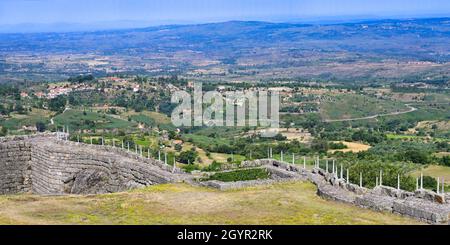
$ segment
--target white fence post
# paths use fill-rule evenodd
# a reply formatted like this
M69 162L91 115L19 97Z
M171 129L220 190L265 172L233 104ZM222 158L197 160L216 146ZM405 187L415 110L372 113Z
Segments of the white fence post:
M362 172L360 172L360 182L359 180L360 184L361 189L362 187Z
M350 182L349 175L349 169L346 170L346 174L347 184L351 183Z
M382 183L382 177L383 173L381 169L380 172L380 177L379 182L381 187L383 184L382 185L383 181Z
M420 180L420 189L423 190L423 173L421 173Z

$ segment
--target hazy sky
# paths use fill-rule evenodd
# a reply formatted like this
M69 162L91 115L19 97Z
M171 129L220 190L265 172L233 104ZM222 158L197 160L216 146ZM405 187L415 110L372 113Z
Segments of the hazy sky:
M316 18L327 18L339 16L380 17L410 17L432 15L450 15L450 0L0 0L0 25L7 25L25 23L57 23L61 22L76 23L106 22L123 20L140 21L157 24L164 22L184 23L235 20L270 20L275 21L280 20Z

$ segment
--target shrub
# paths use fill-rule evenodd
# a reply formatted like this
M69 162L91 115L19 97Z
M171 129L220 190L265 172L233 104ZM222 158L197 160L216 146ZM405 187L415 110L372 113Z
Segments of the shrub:
M400 187L404 190L410 191L414 191L416 186L416 182L415 178L411 177L409 174L412 170L416 169L415 165L402 164L381 162L382 161L370 161L358 162L354 160L343 161L344 174L344 178L345 176L347 167L349 169L350 179L351 183L359 184L360 173L362 173L363 181L363 186L371 188L375 186L376 182L376 178L379 177L380 169L383 173L383 185L392 187L397 188L397 178L400 174L401 183Z
M441 163L445 166L449 166L450 168L450 156L443 156L441 159Z
M194 164L187 164L189 165L185 165L181 167L188 173L192 173L191 172L196 170L200 170L200 167L198 165Z
M240 181L244 181L262 179L266 179L270 178L270 173L268 173L266 169L263 169L259 168L257 169L253 169L239 170L227 172L217 173L204 180L216 180L226 182Z
M195 161L198 155L196 151L191 150L189 151L185 151L180 153L178 161L185 164L193 164Z
M216 161L213 161L210 165L204 168L203 171L217 171L221 170L221 166L222 164Z
M437 181L434 177L428 176L423 176L423 187L427 189L436 190L437 186Z
M341 142L336 143L332 142L331 141L328 145L329 149L346 149L347 147L346 145Z
M36 127L38 132L44 132L46 129L46 124L42 122L36 122Z
M182 149L182 145L180 144L175 144L174 148L175 148L176 151L181 151Z

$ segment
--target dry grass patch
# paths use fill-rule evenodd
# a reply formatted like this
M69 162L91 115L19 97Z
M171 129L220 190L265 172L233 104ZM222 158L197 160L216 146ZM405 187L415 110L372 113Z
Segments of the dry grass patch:
M370 149L371 147L370 145L362 144L364 143L354 142L337 141L334 143L342 143L348 147L345 149L334 150L330 150L331 153L339 151L340 152L351 152L358 153L356 152L366 151Z

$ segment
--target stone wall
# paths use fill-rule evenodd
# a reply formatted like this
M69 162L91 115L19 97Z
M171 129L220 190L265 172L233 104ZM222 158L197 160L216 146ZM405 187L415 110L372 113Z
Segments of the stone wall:
M0 194L8 194L22 192L28 192L31 188L31 181L30 177L31 169L30 163L31 157L31 148L29 143L23 139L25 138L15 137L13 138L2 138L0 141Z
M32 191L37 194L90 194L116 192L149 185L181 181L187 176L179 169L174 168L154 159L147 159L121 149L107 146L89 145L66 141L58 140L54 134L29 137L1 138L0 143L0 194L7 194Z
M413 193L386 186L378 186L373 189L368 189L355 184L349 183L346 180L338 178L335 174L328 173L322 169L316 168L311 171L306 170L300 167L288 163L270 159L263 159L250 162L244 162L240 165L247 167L265 167L273 173L278 173L279 179L292 180L302 179L310 181L317 186L317 194L324 198L378 211L390 212L410 217L425 222L433 224L449 224L450 218L450 194L438 194L434 192L426 190L419 190ZM246 181L240 182L227 183L219 182L210 183L209 186L224 190L263 184L273 183L270 181Z
M450 205L445 200L445 195L441 195L427 190L419 190L413 193L386 186L378 186L373 189L368 189L354 184L348 183L344 180L340 179L335 176L320 169L315 169L311 174L311 178L318 187L318 194L325 198L343 202L378 211L385 211L407 216L425 222L435 224L449 224L450 218Z

